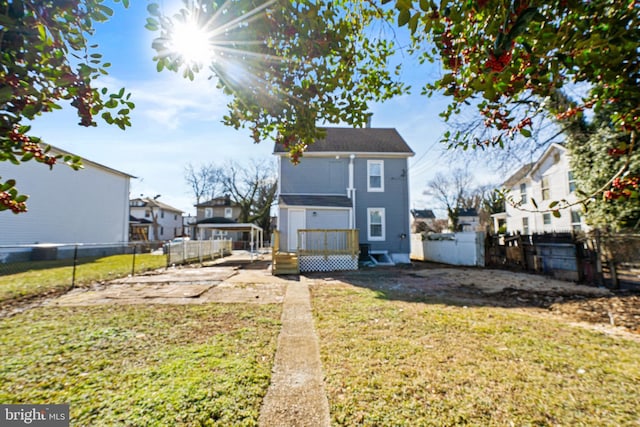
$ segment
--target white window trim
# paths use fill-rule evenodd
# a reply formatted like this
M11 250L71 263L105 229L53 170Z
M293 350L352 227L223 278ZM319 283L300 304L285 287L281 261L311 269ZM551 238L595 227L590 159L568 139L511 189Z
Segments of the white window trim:
M224 217L227 218L232 218L233 216L233 209L228 207L226 207L224 213Z
M367 160L367 192L384 192L384 160ZM380 187L370 187L370 171L371 165L375 164L380 164L380 181L381 179Z
M386 241L386 231L385 208L367 208L367 237L369 241ZM381 236L371 236L371 211L380 211L381 215Z

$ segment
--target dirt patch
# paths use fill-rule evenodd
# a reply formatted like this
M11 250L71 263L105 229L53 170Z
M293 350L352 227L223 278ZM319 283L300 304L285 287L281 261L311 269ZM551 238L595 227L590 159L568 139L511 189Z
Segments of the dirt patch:
M424 263L416 263L411 266L362 269L356 272L314 274L317 283L337 281L378 290L384 298L412 301L431 299L459 305L476 306L496 306L514 308L565 320L570 322L587 323L602 330L606 329L611 333L627 333L640 334L640 293L636 291L617 291L559 280L540 275L488 269L446 267Z

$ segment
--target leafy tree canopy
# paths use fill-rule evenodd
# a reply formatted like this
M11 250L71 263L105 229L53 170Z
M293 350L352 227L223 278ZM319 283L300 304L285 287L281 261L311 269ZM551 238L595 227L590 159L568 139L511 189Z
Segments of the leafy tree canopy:
M381 5L367 0L334 1L290 0L253 1L247 0L214 1L186 0L184 9L171 18L164 15L157 6L152 6L148 27L161 33L155 42L159 69L183 70L186 77L208 65L224 91L233 97L224 123L237 127L250 126L256 142L271 137L281 139L291 152L293 161L297 161L307 145L321 135L315 124L341 122L359 126L365 122L369 103L386 99L408 90L390 62L396 46L386 30L393 25L406 28L411 34L411 51L424 62L440 62L444 71L438 80L424 83L423 94L443 93L451 102L441 116L447 121L466 105L477 108L490 135L480 138L476 132L459 131L444 135L451 147L472 148L506 145L517 136L530 138L535 117L546 113L559 122L572 138L576 136L585 110L609 110L612 131L626 135L618 149L630 154L637 151L636 134L640 126L640 75L638 56L640 41L640 3L636 1L582 0L466 0L462 1L382 0ZM171 46L181 23L197 21L206 31L214 53L209 64L190 63ZM638 205L638 169L629 163L616 182L622 198ZM564 93L577 88L585 94L581 100L570 100Z
M0 2L0 161L9 161L15 164L33 160L52 167L60 159L76 169L81 167L80 158L49 154L49 149L41 145L41 139L29 133L30 129L24 122L61 107L64 102L69 102L76 109L81 126L96 126L95 117L99 115L105 121L123 128L130 125L129 112L134 106L124 90L109 94L107 89L95 88L95 81L99 76L107 74L108 62L104 62L94 46L87 41L94 31L94 23L106 21L114 12L100 0L5 0ZM0 210L10 210L15 213L25 212L27 196L19 194L15 180L0 181ZM128 0L121 0L124 5L128 6Z
M307 145L323 135L316 125L323 122L365 125L369 114L368 104L373 101L381 101L403 92L404 86L397 78L396 70L390 70L390 58L394 51L394 44L391 38L372 36L385 28L375 26L392 18L392 13L358 0L299 1L279 0L185 0L185 7L173 16L166 16L157 4L149 5L148 29L160 32L153 45L157 52L157 68L183 72L188 79L205 67L217 78L218 86L232 97L224 123L236 128L250 127L255 142L278 138L291 152L293 161L297 162ZM210 54L208 60L193 60L176 42L184 37L185 29L199 28L192 40L206 38Z

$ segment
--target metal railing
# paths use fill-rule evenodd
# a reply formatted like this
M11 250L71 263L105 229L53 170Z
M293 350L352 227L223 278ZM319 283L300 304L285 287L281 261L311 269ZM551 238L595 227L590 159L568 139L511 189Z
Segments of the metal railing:
M165 251L167 255L167 265L181 264L191 262L201 262L218 258L231 254L232 250L232 240L191 240L179 242L169 243L165 245Z
M300 229L298 232L298 254L302 256L322 256L327 257L333 255L349 255L354 258L358 256L359 252L359 238L357 229Z

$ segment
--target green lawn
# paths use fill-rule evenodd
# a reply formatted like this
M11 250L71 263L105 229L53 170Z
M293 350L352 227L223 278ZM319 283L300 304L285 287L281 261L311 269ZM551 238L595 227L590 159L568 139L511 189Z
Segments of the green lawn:
M640 424L640 346L639 342L613 338L536 315L502 308L484 307L463 307L435 301L420 302L393 300L378 291L337 284L327 284L312 288L313 304L333 425L350 426L454 426L463 425L486 426L619 426Z
M59 260L9 264L0 265L0 296L0 303L19 298L25 298L71 288L73 273L73 260ZM131 273L134 266L132 255L115 255L101 258L81 258L77 266L75 281L76 286L96 281L107 280L126 276ZM166 266L166 255L138 254L135 258L135 272L138 273Z
M191 426L197 425L244 426L257 425L260 405L268 387L279 328L280 305L209 304L205 305L188 305L112 306L65 308L38 308L13 317L0 320L0 401L4 403L70 403L71 425L78 426Z

